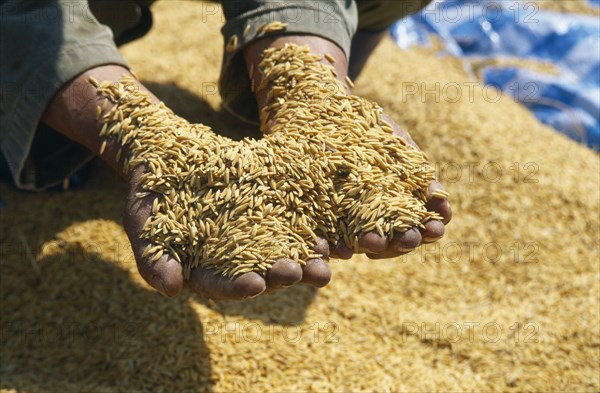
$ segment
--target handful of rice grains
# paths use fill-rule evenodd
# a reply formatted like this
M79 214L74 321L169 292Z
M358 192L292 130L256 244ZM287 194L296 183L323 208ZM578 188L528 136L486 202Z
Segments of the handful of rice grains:
M329 55L322 56L311 54L308 47L287 44L281 48L271 48L265 51L263 60L259 66L262 76L258 89L270 88L266 105L261 111L261 124L276 124L268 130L263 128L263 132L286 135L292 144L306 139L314 148L307 152L316 163L327 159L332 170L325 175L334 183L330 191L335 197L335 215L338 219L338 233L350 247L357 248L357 235L362 232L376 231L381 235L393 236L394 231L404 231L414 226L421 226L429 219L442 219L436 213L428 212L425 205L429 183L434 179L434 172L424 153L393 134L393 127L382 118L383 111L377 104L348 93L343 83L337 79L333 67L320 62L325 58L331 62L333 58ZM441 192L432 196L447 199L447 193ZM352 82L346 77L349 86Z
M424 154L393 135L391 126L381 120L381 109L375 104L345 93L344 87L335 77L331 68L320 63L321 57L310 54L307 48L287 44L284 48L266 50L260 68L264 79L258 88L272 87L266 112L278 120L268 136L259 140L245 139L239 142L217 135L204 125L192 124L177 116L162 103L154 103L149 95L139 90L134 78L125 76L118 82L89 80L106 100L97 110L102 123L103 151L109 138L121 146L116 158L121 160L126 172L139 165L146 166L141 181L144 191L136 195L152 202L152 212L145 224L142 236L153 243L143 253L157 261L165 252L183 264L185 278L189 277L191 268L201 266L214 269L219 274L233 276L250 271L264 273L278 258L290 258L303 265L307 259L321 257L312 251L319 236L334 244L344 240L349 247L357 248L357 234L373 230L388 236L439 217L425 208L426 192L434 173ZM338 88L333 94L330 86Z

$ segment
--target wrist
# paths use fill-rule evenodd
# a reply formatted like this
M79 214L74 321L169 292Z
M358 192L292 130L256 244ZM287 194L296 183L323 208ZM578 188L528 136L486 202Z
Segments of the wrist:
M333 67L337 79L343 83L349 93L351 89L346 80L348 69L348 60L344 52L337 44L322 37L309 35L305 36L297 35L284 35L280 36L271 36L259 39L250 43L243 51L249 74L253 81L254 90L257 99L259 111L266 106L268 93L270 91L271 85L263 89L258 89L261 82L262 76L259 71L259 66L263 58L264 51L270 48L280 48L287 44L295 44L301 46L308 46L311 54L320 55L324 56L322 62Z
M118 160L117 154L120 147L115 143L99 136L103 125L102 120L98 118L98 107L104 105L107 111L114 105L109 101L104 104L105 98L98 94L97 89L90 82L90 77L100 81L118 81L125 75L132 75L125 67L117 65L103 65L85 71L63 86L51 100L42 116L41 121L67 137L84 146L100 157L122 176L124 176L124 171ZM137 82L140 89L149 92L142 84ZM102 146L104 141L106 141L104 150ZM157 102L156 97L152 96Z

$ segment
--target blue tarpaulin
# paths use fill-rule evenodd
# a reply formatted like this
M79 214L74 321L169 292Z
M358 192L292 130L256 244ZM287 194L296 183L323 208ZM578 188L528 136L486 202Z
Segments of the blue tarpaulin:
M430 35L434 33L442 42L446 53L459 57L485 59L517 58L535 60L551 63L559 71L557 76L516 67L488 66L483 71L484 82L497 88L510 95L530 109L538 119L574 139L600 152L600 17L576 14L565 14L540 10L536 3L513 0L506 1L476 0L437 0L420 12L396 23L391 30L392 35L399 46L406 49L414 45L430 45ZM600 5L600 0L593 0L591 4ZM465 66L470 70L468 61Z

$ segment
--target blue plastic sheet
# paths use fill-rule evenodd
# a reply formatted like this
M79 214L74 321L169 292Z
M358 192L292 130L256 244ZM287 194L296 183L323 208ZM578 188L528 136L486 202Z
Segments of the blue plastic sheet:
M483 70L484 82L500 89L528 107L539 120L600 152L600 19L594 16L556 13L540 10L536 3L524 1L458 0L437 0L419 13L399 21L391 29L392 36L401 48L408 48L414 45L430 45L430 34L436 35L443 43L445 52L458 57L497 58L515 58L530 59L552 63L560 74L554 75L513 67L489 66ZM593 4L600 5L600 0L593 0ZM464 64L470 72L468 61Z

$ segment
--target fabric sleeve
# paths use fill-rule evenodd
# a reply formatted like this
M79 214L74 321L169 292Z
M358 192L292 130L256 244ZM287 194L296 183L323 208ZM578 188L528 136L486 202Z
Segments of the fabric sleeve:
M270 33L261 31L261 27L275 21L287 24L284 34L300 34L321 36L337 44L349 57L352 38L357 28L358 18L356 5L353 0L290 0L286 1L260 0L245 1L237 0L221 0L226 22L222 29L225 44L219 88L225 109L241 119L253 124L258 124L258 114L256 100L251 90L249 78L241 51L246 44ZM227 50L227 45L236 40L235 48Z
M41 117L50 100L63 85L86 70L104 64L116 64L127 66L114 44L111 29L98 22L90 10L86 0L7 0L0 4L0 16L2 20L0 29L0 150L18 187L25 189L42 189L59 183L92 157L91 152L50 129L42 127L37 133Z

